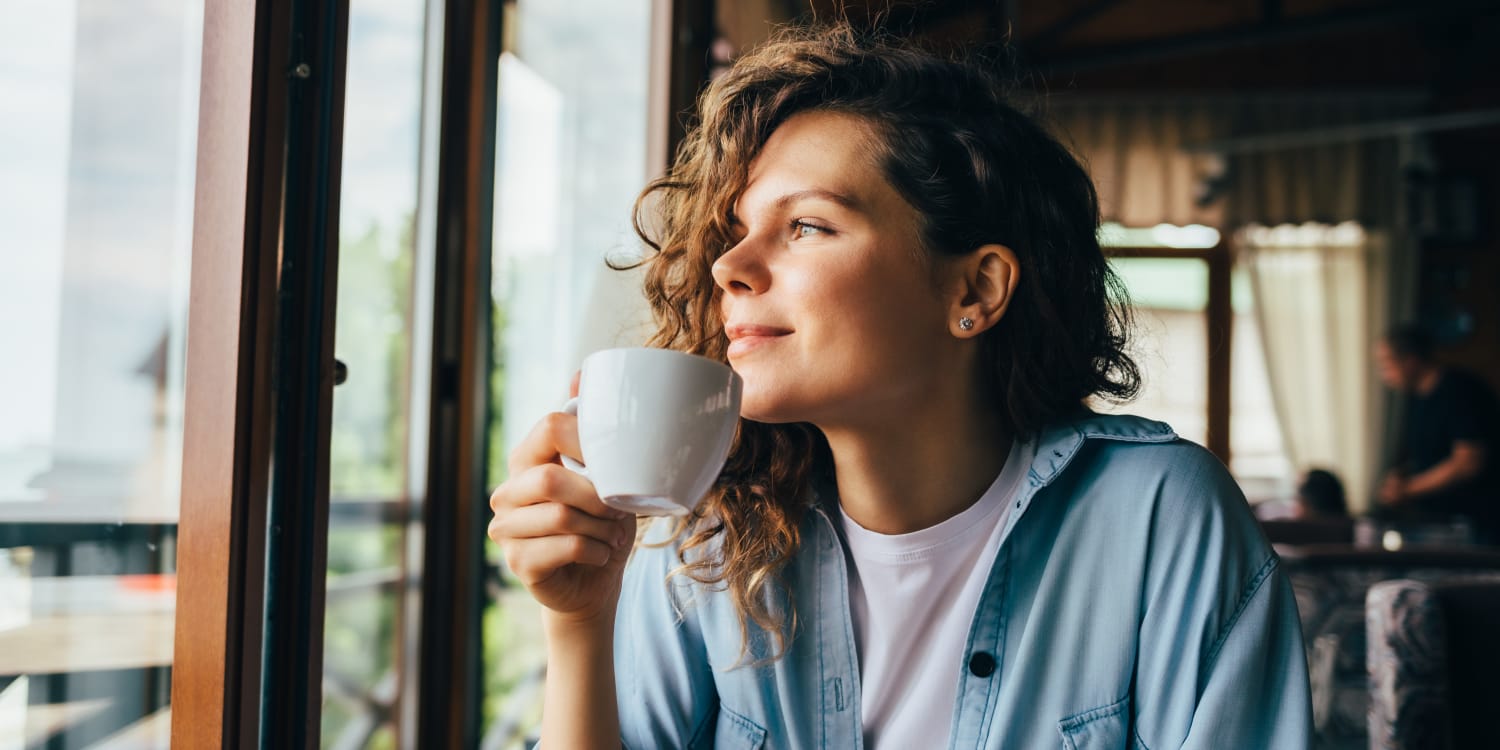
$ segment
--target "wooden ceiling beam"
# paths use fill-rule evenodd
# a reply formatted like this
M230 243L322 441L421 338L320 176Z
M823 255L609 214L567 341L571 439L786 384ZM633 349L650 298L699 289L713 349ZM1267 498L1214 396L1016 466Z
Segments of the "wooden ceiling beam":
M1029 64L1044 75L1068 74L1106 67L1158 61L1216 52L1242 47L1282 43L1403 24L1448 20L1469 16L1477 18L1500 12L1500 6L1484 1L1463 0L1451 3L1390 3L1374 8L1336 11L1265 26L1261 24L1111 45L1076 49L1057 56L1038 54L1035 47L1028 44Z

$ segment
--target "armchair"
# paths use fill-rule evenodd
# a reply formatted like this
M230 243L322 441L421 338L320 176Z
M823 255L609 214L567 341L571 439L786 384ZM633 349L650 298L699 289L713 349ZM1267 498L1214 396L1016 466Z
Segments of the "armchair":
M1500 576L1482 580L1448 581L1393 580L1372 585L1366 600L1366 633L1370 696L1368 716L1369 746L1373 750L1412 750L1431 748L1500 748L1500 725L1494 718L1500 707Z

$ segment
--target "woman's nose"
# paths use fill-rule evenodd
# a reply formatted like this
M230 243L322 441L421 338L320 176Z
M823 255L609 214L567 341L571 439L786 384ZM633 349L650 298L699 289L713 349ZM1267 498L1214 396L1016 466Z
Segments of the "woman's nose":
M750 235L732 246L715 260L711 270L715 283L727 294L749 293L756 294L764 292L769 286L769 274L764 262L757 251L756 242Z

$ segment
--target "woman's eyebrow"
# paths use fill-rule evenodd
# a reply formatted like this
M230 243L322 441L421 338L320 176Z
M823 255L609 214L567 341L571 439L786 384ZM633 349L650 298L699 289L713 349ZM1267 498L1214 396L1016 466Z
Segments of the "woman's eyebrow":
M820 188L808 188L787 193L780 196L767 207L776 211L784 210L800 200L809 199L825 200L834 203L852 211L862 211L860 201L848 194ZM739 209L738 200L735 206L730 209L729 222L731 226L742 226Z
M816 188L810 188L785 194L781 196L773 203L776 208L784 208L798 201L806 199L820 199L835 203L851 210L860 210L860 202L853 197L847 194L834 191Z

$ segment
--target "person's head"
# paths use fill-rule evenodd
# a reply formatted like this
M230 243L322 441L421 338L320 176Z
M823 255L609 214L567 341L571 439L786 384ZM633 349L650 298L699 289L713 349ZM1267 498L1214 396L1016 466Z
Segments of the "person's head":
M741 59L702 96L698 124L688 136L669 175L649 187L640 206L644 238L659 250L648 272L648 290L661 326L655 343L730 361L746 378L745 415L760 422L787 423L835 419L940 379L946 387L976 385L1013 433L1032 434L1093 395L1128 399L1139 381L1133 363L1123 354L1125 308L1111 301L1112 276L1097 243L1098 205L1091 180L1066 149L1008 102L1000 78L981 68L839 30L788 33ZM774 342L776 365L752 352L729 358L724 325L761 324L791 334ZM953 371L961 361L973 372Z
M1128 314L1097 240L1098 206L1093 184L1074 156L1008 100L1000 77L977 64L947 60L842 29L785 33L732 65L700 98L698 118L667 176L649 185L637 205L637 231L656 252L648 260L646 290L660 328L651 343L729 362L745 378L744 419L725 472L691 523L685 551L721 538L713 559L686 570L700 580L725 581L746 616L774 625L759 590L796 549L811 476L828 462L820 428L842 427L898 407L936 389L962 389L1008 433L1024 438L1083 408L1088 397L1127 400L1139 387L1139 372L1124 351Z
M1310 469L1304 475L1297 489L1297 501L1302 517L1343 517L1348 515L1344 489L1342 484L1335 474L1323 469Z
M1375 357L1380 378L1390 388L1402 391L1410 391L1415 388L1420 378L1433 367L1433 343L1429 334L1418 325L1402 325L1391 329L1376 345Z

